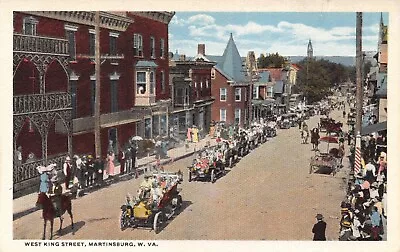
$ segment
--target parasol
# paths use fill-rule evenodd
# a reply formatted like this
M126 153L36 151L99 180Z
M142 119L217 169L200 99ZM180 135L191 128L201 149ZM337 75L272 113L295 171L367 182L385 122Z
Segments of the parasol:
M39 166L36 168L39 173L42 174L44 172L52 171L56 166L56 164L51 164L46 167L44 166Z
M143 140L143 138L139 136L136 136L132 137L132 140L135 141L139 141Z
M320 140L320 142L335 143L339 143L338 140L338 138L336 137L328 136L324 136L326 137L322 137L318 140Z

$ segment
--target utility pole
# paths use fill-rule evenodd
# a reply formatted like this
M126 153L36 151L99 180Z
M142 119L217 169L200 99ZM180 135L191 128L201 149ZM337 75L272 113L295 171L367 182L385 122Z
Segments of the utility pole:
M361 133L362 122L363 92L362 69L362 62L363 58L362 47L362 12L357 12L356 31L356 117L356 121L355 134L357 135Z
M355 157L354 170L354 174L358 174L361 170L361 162L362 158L361 149L361 137L362 115L363 96L362 77L362 56L363 58L362 51L362 12L357 12L356 17L356 115L355 140Z
M101 158L101 152L100 119L100 86L100 81L101 77L100 70L101 63L100 62L100 15L99 11L96 11L95 14L95 79L96 77L95 84L95 104L94 113L95 129L94 127L95 135L95 154L96 158Z

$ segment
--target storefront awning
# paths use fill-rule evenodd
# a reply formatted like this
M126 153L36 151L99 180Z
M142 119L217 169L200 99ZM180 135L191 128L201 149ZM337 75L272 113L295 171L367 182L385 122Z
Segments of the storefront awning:
M387 130L387 121L385 121L380 123L369 125L367 126L362 128L361 133L361 135L368 135L375 132L379 132L382 131Z

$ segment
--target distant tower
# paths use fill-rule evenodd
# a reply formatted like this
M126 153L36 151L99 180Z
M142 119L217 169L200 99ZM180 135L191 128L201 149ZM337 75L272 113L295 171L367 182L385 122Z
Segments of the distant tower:
M307 48L307 57L309 58L313 58L313 49L311 41L311 40L310 38Z

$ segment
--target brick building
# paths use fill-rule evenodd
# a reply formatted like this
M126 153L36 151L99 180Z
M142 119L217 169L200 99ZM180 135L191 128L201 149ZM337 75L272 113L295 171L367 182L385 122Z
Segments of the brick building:
M235 43L231 34L226 48L222 56L206 56L206 60L217 62L217 65L212 69L211 76L211 94L216 98L212 106L212 120L219 122L224 122L229 125L236 125L245 126L249 121L249 113L251 102L251 77L247 74L247 70L239 53Z
M214 98L211 93L211 70L216 63L208 61L205 57L205 44L198 44L198 55L192 59L188 59L183 55L175 55L170 61L170 82L173 90L172 95L173 107L170 118L171 124L169 124L182 134L185 134L188 127L197 126L201 134L208 134L211 121L211 106L214 100Z
M60 163L66 155L94 153L94 100L96 83L94 57L95 47L94 12L80 11L49 11L27 12L14 12L14 47L13 51L14 67L13 91L14 101L13 121L14 125L14 149L22 147L22 165L14 165L14 191L26 188L37 183L37 173L35 169L39 164ZM170 102L168 54L168 24L175 13L165 12L100 12L101 95L100 102L101 151L104 158L107 148L112 147L116 153L128 140L132 136L137 134L147 138L167 133L168 117L168 109ZM27 155L32 152L35 156L35 160L27 159ZM109 146L109 140L113 141L113 145Z

